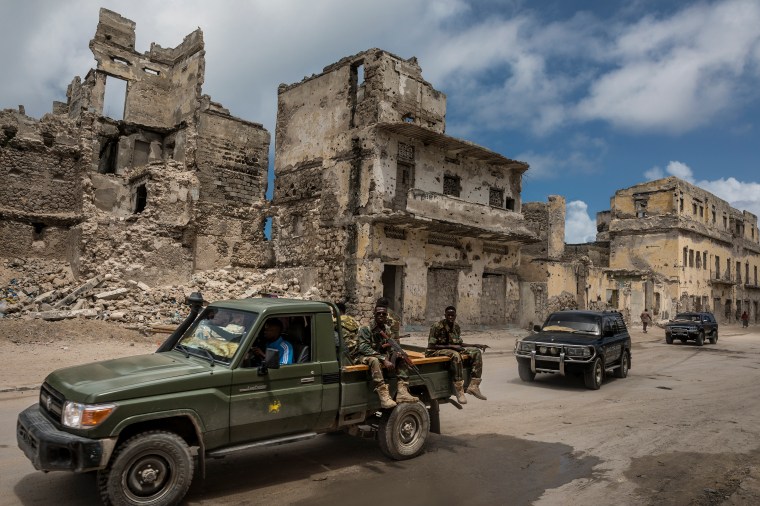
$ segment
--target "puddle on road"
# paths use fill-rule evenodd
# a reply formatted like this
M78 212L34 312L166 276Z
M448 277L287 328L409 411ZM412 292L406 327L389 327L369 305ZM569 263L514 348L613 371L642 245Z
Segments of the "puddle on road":
M579 458L572 455L573 448L564 444L529 441L497 434L467 435L455 437L442 435L431 437L426 453L410 461L395 462L389 461L387 465L375 466L371 475L360 480L337 477L326 482L324 488L307 499L294 504L323 505L345 504L346 498L354 498L358 502L368 501L422 505L443 504L491 505L496 504L527 505L538 499L546 490L558 487L578 478L592 478L592 467L599 463L599 458L588 456Z

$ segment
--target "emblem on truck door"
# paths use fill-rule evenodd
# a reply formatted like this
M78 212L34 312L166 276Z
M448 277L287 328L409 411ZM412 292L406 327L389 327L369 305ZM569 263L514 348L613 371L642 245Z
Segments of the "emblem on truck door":
M276 400L269 404L269 412L270 414L274 414L279 413L281 405L280 401Z

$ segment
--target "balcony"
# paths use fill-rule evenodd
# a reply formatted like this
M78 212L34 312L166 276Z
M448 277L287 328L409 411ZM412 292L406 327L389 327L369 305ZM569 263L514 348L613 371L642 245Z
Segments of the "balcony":
M731 279L730 274L724 274L723 276L717 275L717 276L713 273L711 273L710 278L710 283L712 284L733 285L737 283Z
M457 198L412 188L408 193L405 207L371 215L371 222L386 223L395 226L466 237L474 237L491 242L500 243L532 243L537 241L537 236L526 227L522 214L513 211L465 201Z
M758 283L751 284L749 283L745 283L744 286L745 290L746 289L760 290L760 285L756 284Z

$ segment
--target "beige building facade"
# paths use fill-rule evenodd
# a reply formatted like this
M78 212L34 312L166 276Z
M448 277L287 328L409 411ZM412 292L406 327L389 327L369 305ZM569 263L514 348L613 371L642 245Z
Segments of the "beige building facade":
M523 247L520 271L522 302L520 323L524 325L543 320L552 311L569 308L612 309L621 311L629 323L639 324L641 312L647 309L655 320L672 318L679 311L710 311L723 323L736 323L745 310L754 324L760 321L760 287L757 280L760 267L760 239L755 215L731 207L727 202L696 186L674 176L618 190L611 199L609 210L598 213L596 242L584 244L566 244L558 239L564 236L564 198L550 195L547 203L532 202L524 204L523 210L530 229L537 233L540 242Z

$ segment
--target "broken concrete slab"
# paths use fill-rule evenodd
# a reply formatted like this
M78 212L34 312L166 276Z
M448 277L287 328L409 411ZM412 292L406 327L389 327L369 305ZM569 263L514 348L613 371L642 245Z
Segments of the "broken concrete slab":
M102 281L101 276L95 276L84 283L75 289L64 298L57 302L54 306L56 309L66 305L70 304L76 300L80 295L94 288L99 285Z
M98 316L98 311L95 309L84 309L80 310L49 311L33 313L31 317L48 321L53 321L73 318L78 317L85 317L92 318Z
M117 299L122 297L129 292L129 288L117 288L119 289L112 290L93 295L96 300L108 300Z

